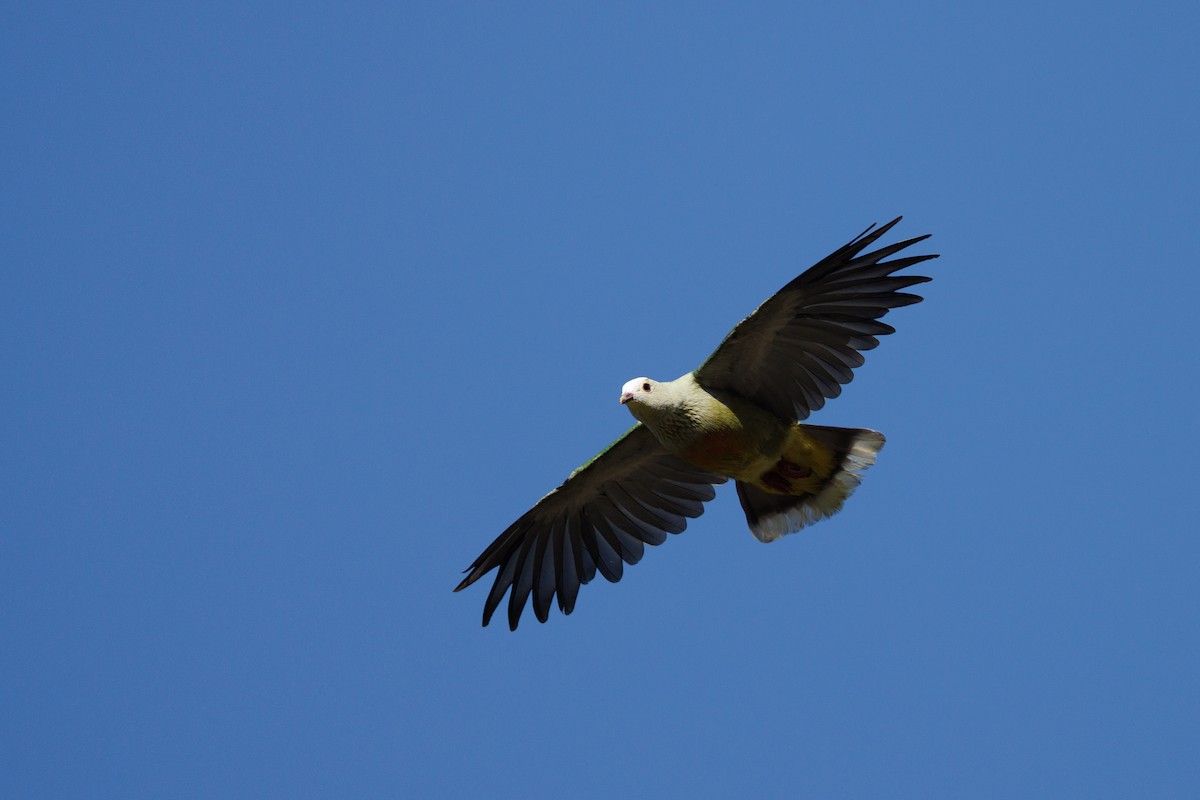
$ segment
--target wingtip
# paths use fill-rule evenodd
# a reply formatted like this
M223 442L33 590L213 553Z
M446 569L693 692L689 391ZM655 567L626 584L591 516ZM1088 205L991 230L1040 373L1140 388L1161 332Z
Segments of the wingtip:
M903 215L900 215L880 227L878 231L879 235L881 235L885 233L900 222L903 218Z
M876 223L872 223L849 243L847 247L853 246L861 244L865 247L868 244L880 238L903 219L902 215L895 218L881 226Z
M473 584L483 573L475 573L472 567L467 569L463 573L471 573L461 580L459 584L454 588L453 592L458 592Z

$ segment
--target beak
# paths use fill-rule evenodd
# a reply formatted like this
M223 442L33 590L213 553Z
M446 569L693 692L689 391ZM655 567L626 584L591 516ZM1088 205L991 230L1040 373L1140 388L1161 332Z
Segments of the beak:
M629 400L633 399L634 396L632 392L625 392L620 397L619 401L622 405L626 404Z

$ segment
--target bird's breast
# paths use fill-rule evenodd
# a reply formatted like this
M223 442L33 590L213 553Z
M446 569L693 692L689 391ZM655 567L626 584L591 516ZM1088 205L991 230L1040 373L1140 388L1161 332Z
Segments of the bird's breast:
M782 451L790 425L742 398L726 394L713 394L693 385L682 402L647 417L644 421L663 445L686 461L704 470L744 480L756 480L761 473L774 465Z
M754 455L740 431L728 430L719 430L702 434L679 451L680 457L692 464L706 470L721 474L730 475L743 471L748 460L753 460Z

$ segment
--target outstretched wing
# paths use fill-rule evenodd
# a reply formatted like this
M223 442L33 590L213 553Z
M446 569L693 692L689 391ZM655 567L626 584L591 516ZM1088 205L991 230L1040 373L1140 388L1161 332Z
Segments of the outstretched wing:
M633 565L641 559L645 545L660 545L669 533L683 532L687 520L703 514L703 503L716 496L712 485L726 482L726 477L695 468L667 451L640 422L571 476L504 531L473 563L455 592L467 587L494 568L499 569L484 607L483 624L487 625L509 587L508 624L514 631L527 600L532 592L534 612L541 623L547 621L551 600L557 594L559 609L565 614L572 613L580 585L588 583L598 570L610 583L621 579L624 562Z
M717 349L694 374L697 381L708 390L721 389L738 393L785 419L803 419L841 393L841 385L852 381L854 369L865 362L861 352L878 346L878 336L894 333L894 328L878 320L891 309L919 302L924 298L900 290L932 279L921 276L893 276L894 272L938 256L934 255L909 256L886 261L882 260L929 236L920 236L862 255L858 255L899 222L899 218L873 231L873 226L790 282L733 329Z

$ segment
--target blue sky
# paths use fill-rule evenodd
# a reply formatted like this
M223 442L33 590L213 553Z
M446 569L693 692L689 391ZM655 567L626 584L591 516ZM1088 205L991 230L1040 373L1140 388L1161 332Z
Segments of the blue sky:
M15 5L3 10L0 97L0 331L5 382L0 413L0 678L3 797L687 797L1188 796L1200 791L1200 549L1195 518L1197 221L1200 201L1197 11L1182 3L920 4L202 4ZM479 627L486 583L453 595L461 571L497 533L631 423L616 390L638 374L670 379L697 366L735 323L801 270L866 227L905 214L892 239L932 232L926 302L888 316L898 329L813 422L881 429L890 442L840 516L770 546L752 539L728 485L703 515L612 584L584 586L573 616Z

